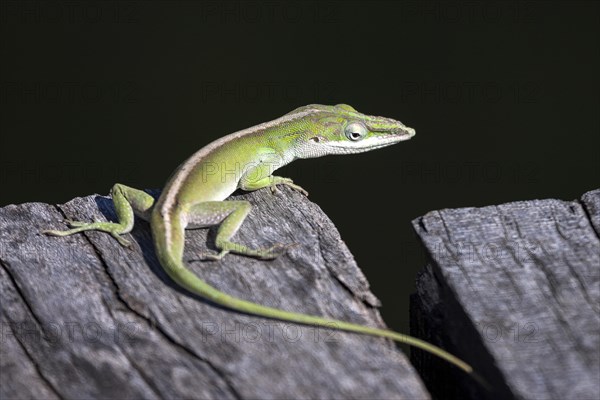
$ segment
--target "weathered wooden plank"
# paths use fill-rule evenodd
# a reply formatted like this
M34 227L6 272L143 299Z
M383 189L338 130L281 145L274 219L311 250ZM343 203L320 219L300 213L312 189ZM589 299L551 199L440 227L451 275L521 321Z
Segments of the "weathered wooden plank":
M591 399L600 397L600 240L593 224L598 228L600 190L583 195L583 201L540 200L519 202L480 208L449 209L432 212L412 222L431 259L431 263L419 277L412 307L413 334L426 333L425 338L448 348L472 364L495 388L496 392L486 396L502 398L547 399ZM427 374L425 381L435 379L438 386L431 394L447 398L456 395L480 398L485 395L458 374L448 373L447 367L415 350L413 358L418 369ZM462 388L452 392L460 380Z
M599 189L585 193L582 197L582 203L595 230L598 236L600 237L600 189Z
M124 248L108 235L95 231L63 238L41 236L40 229L65 229L63 218L86 220L115 218L112 203L104 196L79 198L59 207L36 203L0 208L0 269L2 330L0 398L130 399L183 398L209 399L352 398L428 398L428 394L403 354L388 340L288 324L249 316L222 309L182 290L170 281L154 257L148 225L140 220L132 233L133 249ZM278 196L262 191L235 197L247 199L256 205L236 239L253 247L264 247L276 242L297 242L301 245L271 263L233 255L220 262L193 262L195 255L205 250L213 231L188 231L185 259L199 276L234 296L281 308L381 327L385 326L377 310L379 303L332 223L316 205L284 187Z

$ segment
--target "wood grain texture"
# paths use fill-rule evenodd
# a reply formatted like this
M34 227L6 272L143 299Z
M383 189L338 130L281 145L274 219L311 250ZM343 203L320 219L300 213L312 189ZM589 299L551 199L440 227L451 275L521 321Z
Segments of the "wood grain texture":
M132 249L123 248L107 234L93 231L62 238L39 234L41 229L67 229L62 219L91 220L116 220L112 203L106 196L88 196L58 206L36 203L6 206L0 209L1 351L0 398L89 399L108 398L131 399L185 398L198 399L360 398L425 399L430 397L402 352L388 340L279 322L232 312L209 303L177 287L164 273L154 256L148 224L138 220L130 238L135 243ZM276 260L268 262L232 255L219 262L194 261L195 256L211 246L214 230L196 230L187 232L185 259L192 269L210 284L234 296L283 309L385 327L377 309L379 303L331 221L318 207L296 192L284 188L276 197L266 190L233 197L250 201L256 206L235 239L252 247L265 247L277 242L296 242L300 245Z
M484 393L459 374L419 351L412 351L412 359L427 381L436 380L436 386L432 391L433 397L549 399L600 399L600 238L600 189L584 194L581 201L539 200L518 202L481 208L446 209L429 213L413 221L413 225L431 260L417 281L417 293L411 300L411 332L445 347L472 364L495 388L495 393Z

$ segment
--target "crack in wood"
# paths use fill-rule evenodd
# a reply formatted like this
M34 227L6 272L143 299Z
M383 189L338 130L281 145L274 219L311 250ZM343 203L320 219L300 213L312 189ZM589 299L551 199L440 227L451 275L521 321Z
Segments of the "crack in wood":
M98 248L85 231L83 236L94 252L111 284L114 289L113 292L117 300L128 310L139 318L145 321L150 328L154 329L159 333L170 343L186 353L187 355L204 363L218 376L222 379L225 386L229 388L233 397L237 399L241 399L239 394L225 373L215 366L212 362L193 351L186 346L179 342L164 330L158 323L154 323L150 318L144 315L129 304L122 296L120 288L115 279L106 261ZM66 214L58 206L54 206L60 211L64 218L67 218ZM138 370L137 366L131 362L132 367ZM156 392L156 388L150 385L149 386L152 390ZM128 354L123 353L125 357L129 360ZM142 374L142 379L147 380ZM112 310L109 312L112 314Z
M15 334L11 326L7 326L11 330L12 336L16 338L16 341L23 352L30 361L36 373L47 388L51 392L59 399L63 399L63 397L48 378L47 378L42 370L41 366L33 356L19 335ZM6 273L11 281L12 285L15 289L16 294L22 299L28 310L32 315L39 327L43 331L43 326L33 311L26 297L19 288L10 270L3 260L0 258L0 265ZM2 307L2 312L10 321L10 318Z

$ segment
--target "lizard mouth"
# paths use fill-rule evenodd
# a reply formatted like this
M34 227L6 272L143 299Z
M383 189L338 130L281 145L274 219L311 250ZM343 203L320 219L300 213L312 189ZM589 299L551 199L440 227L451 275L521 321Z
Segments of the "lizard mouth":
M396 130L391 133L389 132L382 133L375 136L376 141L381 143L381 147L382 147L402 141L408 140L412 138L416 133L413 128L404 127ZM375 142L373 148L377 148L380 146Z
M375 136L355 142L344 141L328 142L323 142L322 144L330 148L335 150L335 152L348 153L359 153L382 148L410 139L414 134L414 129L409 131L401 131L396 134L391 134L388 132L379 136Z
M413 137L416 133L415 129L407 127L405 127L398 130L394 134L394 136L402 138L399 140L407 140Z

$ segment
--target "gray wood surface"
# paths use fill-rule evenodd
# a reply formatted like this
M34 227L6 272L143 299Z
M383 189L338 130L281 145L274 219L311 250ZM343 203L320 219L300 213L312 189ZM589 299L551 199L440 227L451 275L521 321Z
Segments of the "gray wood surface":
M245 315L222 309L178 288L163 271L154 256L148 224L139 220L130 237L135 245L126 250L107 234L94 231L63 238L43 236L40 229L65 229L64 217L79 220L116 220L111 201L105 196L80 197L58 207L37 202L0 208L0 254L1 318L0 399L156 399L161 398L226 399L336 398L423 399L430 398L403 353L388 340L289 324ZM209 283L234 296L283 309L341 319L384 328L378 309L379 303L331 221L317 206L297 193L284 188L276 197L267 190L233 197L251 200L255 207L235 239L256 248L279 242L296 242L300 245L276 260L268 262L232 255L219 262L198 262L193 258L212 244L213 230L188 231L185 258L193 270Z
M447 209L431 212L412 222L431 260L417 280L417 293L411 300L411 332L445 347L472 364L496 388L494 393L481 392L468 380L420 351L412 351L412 359L427 381L436 382L433 397L551 399L599 399L600 393L600 189L584 194L581 201L539 200L518 202L482 208Z

